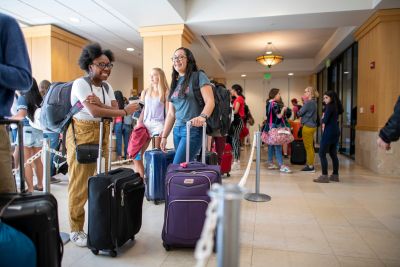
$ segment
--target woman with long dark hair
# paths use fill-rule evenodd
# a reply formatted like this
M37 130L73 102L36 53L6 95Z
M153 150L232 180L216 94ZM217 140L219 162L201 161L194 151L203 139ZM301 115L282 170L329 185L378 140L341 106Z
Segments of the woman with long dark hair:
M243 88L238 84L233 84L230 91L233 98L234 96L235 98L233 105L234 120L231 125L233 132L232 139L233 153L234 157L234 161L232 165L232 170L240 170L240 134L243 128L244 124L245 110L244 111L245 103L245 98L243 95Z
M199 71L194 57L191 51L187 48L181 47L176 50L172 58L173 63L172 78L168 101L168 111L164 127L160 146L164 152L166 148L167 138L173 126L174 128L173 134L174 140L174 146L176 152L173 163L178 164L186 161L186 144L187 138L186 123L190 120L193 127L190 132L190 143L189 160L193 160L200 150L202 142L202 127L208 117L211 115L215 105L212 88L209 80L203 72L199 72L199 85L201 94L205 104L203 108L197 100L194 94L193 87L193 73Z
M284 115L286 114L287 107L279 104L281 101L280 90L276 88L272 88L269 93L269 98L267 102L266 109L266 118L265 131L269 131L272 128L286 127ZM267 163L268 165L268 169L279 169L283 173L292 173L288 166L284 165L282 154L282 145L268 145L268 159ZM273 157L275 153L276 160L279 166L276 166L273 162Z
M325 105L325 109L322 118L322 129L323 131L320 143L319 154L322 170L322 175L312 181L322 183L328 183L331 181L339 182L339 163L337 155L337 145L339 140L340 132L338 121L338 117L344 112L342 104L337 95L335 91L326 91L323 96L323 101ZM328 164L326 155L328 152L332 160L333 170L332 175L328 176Z
M42 131L31 126L30 122L28 121L35 122L34 116L36 109L40 108L42 100L36 80L33 79L31 90L19 96L17 104L17 114L12 119L21 119L23 123L23 132L24 154L24 160L26 163L28 159L40 151L42 144L43 133ZM27 191L32 193L34 190L43 191L43 167L40 156L25 168L25 179L28 186ZM37 185L33 186L33 167L37 176Z

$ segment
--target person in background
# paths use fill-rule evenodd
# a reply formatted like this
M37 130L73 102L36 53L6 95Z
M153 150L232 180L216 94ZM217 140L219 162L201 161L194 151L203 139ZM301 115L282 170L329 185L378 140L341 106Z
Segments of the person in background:
M304 100L304 104L302 108L298 111L297 116L301 117L302 131L302 136L306 153L306 166L300 171L307 172L315 172L314 162L315 158L314 139L314 135L317 129L317 112L318 114L316 98L319 96L318 92L312 87L307 87L304 92L303 98Z
M155 137L155 148L160 148L161 139L161 135L164 128L165 121L165 117L167 113L166 106L166 98L168 94L168 86L164 71L159 68L153 68L150 74L150 87L141 92L141 100L145 103L137 124L144 124L149 133L150 137ZM140 153L141 154L134 159L134 167L135 171L139 172L140 176L144 179L144 173L143 156L149 145L150 140L142 146Z
M186 124L189 120L192 125L190 132L190 141L189 161L193 161L195 157L199 152L202 144L202 127L207 119L212 113L215 105L213 91L208 78L203 72L199 72L199 84L201 95L204 100L205 105L202 109L193 92L192 79L192 73L199 71L194 57L191 51L186 48L182 47L175 50L172 60L173 64L171 84L168 100L168 111L162 135L161 145L161 150L166 151L167 138L173 127L174 146L176 151L173 163L178 164L186 161L186 149L187 135Z
M35 121L34 114L36 109L40 108L42 102L42 98L39 92L38 86L34 78L31 89L31 90L21 95L18 99L17 110L17 114L12 117L12 119L22 120L23 124L24 157L25 163L31 157L40 151L42 147L43 132L42 131L31 126L29 120L33 122ZM40 156L25 168L25 180L28 186L27 192L33 192L34 190L43 191L43 166ZM35 169L35 173L37 178L37 185L33 185L33 169Z
M299 118L298 113L298 112L302 107L302 105L298 104L298 100L296 98L292 98L294 99L291 99L292 107L293 105L292 109L293 115L293 120L295 120Z
M232 97L235 97L233 104L234 120L231 125L233 132L232 139L233 153L234 157L234 161L232 165L232 170L240 170L240 134L244 125L245 110L244 109L245 103L245 99L243 95L243 91L242 87L238 84L233 84L230 90Z
M0 73L0 119L10 116L10 109L13 103L14 97L16 90L24 92L30 90L32 83L32 77L31 66L25 42L25 40L17 21L13 18L4 14L0 13ZM12 192L16 192L15 180L12 174L12 159L10 155L11 151L11 145L5 125L0 125L0 157L0 169L2 174L0 178L0 193Z
M377 140L378 147L379 147L386 150L390 150L390 143L396 141L398 141L400 136L400 96L399 96L395 105L393 114L391 116L386 123L384 127L380 130L378 139Z
M49 89L51 84L50 81L46 80L42 80L39 84L39 91L42 97L44 98L44 97L47 93L47 92Z
M116 149L117 159L118 161L122 160L122 147L123 137L122 133L123 123L123 117L125 116L119 116L114 119L114 131L116 138ZM114 93L116 101L117 101L119 110L120 109L124 109L124 104L123 95L121 91L115 91Z
M127 151L129 140L129 138L131 134L133 125L133 121L132 116L128 115L123 117L123 126L122 130L124 146L124 159L127 159L128 157ZM128 99L125 97L124 98L124 107L125 107L130 104L129 103Z
M131 104L120 110L118 104L115 98L113 89L110 84L106 82L110 75L113 67L114 56L110 50L103 50L99 44L93 43L84 47L79 58L79 65L81 69L88 73L90 80L90 84L82 77L75 80L72 86L71 95L71 105L75 105L79 101L83 104L84 108L74 115L71 123L68 128L66 138L67 156L69 183L68 187L69 205L69 215L71 231L70 234L70 239L73 244L83 247L87 245L87 235L83 230L85 218L85 211L84 207L88 196L88 178L95 174L96 167L96 163L86 164L79 163L76 158L76 145L85 144L99 144L100 126L101 118L124 116L131 114L138 109L138 104ZM105 167L107 173L108 149L108 144L110 129L110 125L107 120L104 124L104 131L103 139L101 143L105 160ZM105 82L108 86L108 92L105 87Z
M49 139L50 141L50 148L53 149L57 149L59 145L59 140L60 134L44 129L43 132L43 138L45 139ZM53 159L54 161L54 153L51 153L50 160L50 173L51 177L50 179L50 183L57 183L61 182L61 180L57 178L53 177L56 175L56 169ZM51 84L50 81L46 80L42 80L39 84L39 91L42 97L44 98L47 93L49 89Z
M323 131L320 143L319 154L322 170L322 175L312 181L319 183L329 183L329 181L339 182L339 161L337 155L337 147L340 135L340 131L338 122L338 118L343 112L343 108L342 104L337 95L334 91L331 90L324 93L323 100L325 104L325 110L322 117L322 129ZM332 160L333 168L332 176L331 174L328 178L328 164L326 156L328 152Z
M282 118L283 118L284 122L286 127L291 128L290 124L289 124L288 120L292 115L292 110L288 107L286 107L285 111ZM283 156L284 158L288 158L288 144L283 144L282 147ZM284 105L284 103L281 98L277 103L278 104L280 109L283 109Z
M285 127L286 125L283 119L285 115L287 107L278 104L281 101L280 90L276 88L272 88L269 93L269 99L266 106L266 125L268 132L272 128ZM288 166L284 165L282 155L282 145L268 145L268 159L267 163L268 165L268 169L277 169L279 168L280 172L285 173L292 173ZM273 162L273 158L274 152L279 167L274 164ZM272 118L272 125L270 122Z

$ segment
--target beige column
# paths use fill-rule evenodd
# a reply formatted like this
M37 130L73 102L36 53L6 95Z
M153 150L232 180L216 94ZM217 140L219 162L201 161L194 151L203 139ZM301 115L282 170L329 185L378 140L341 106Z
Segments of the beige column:
M167 77L168 85L171 82L172 66L171 58L175 50L180 47L185 47L190 48L190 46L194 37L193 33L183 24L176 24L174 25L153 26L143 27L139 29L140 34L143 39L143 84L146 89L149 85L149 74L152 68L158 67L163 69Z

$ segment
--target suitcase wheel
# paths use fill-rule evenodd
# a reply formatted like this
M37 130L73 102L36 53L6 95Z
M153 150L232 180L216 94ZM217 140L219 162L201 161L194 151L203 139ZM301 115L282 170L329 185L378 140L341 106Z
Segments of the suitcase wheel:
M95 249L91 249L91 250L94 255L98 255L99 251L100 250Z
M112 257L116 257L117 256L117 252L115 250L111 250L109 253L110 256Z
M171 246L164 243L163 242L163 247L164 247L166 251L170 251L171 250Z
M228 171L227 176L228 177L230 177L230 173Z
M154 204L157 205L161 204L160 203L160 201L158 200L154 200Z

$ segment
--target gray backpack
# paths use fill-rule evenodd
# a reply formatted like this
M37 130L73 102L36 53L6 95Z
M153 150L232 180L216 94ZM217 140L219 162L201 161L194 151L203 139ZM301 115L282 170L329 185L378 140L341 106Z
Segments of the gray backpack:
M67 128L73 116L79 112L83 108L83 104L79 101L73 106L71 104L71 93L72 87L74 80L69 82L58 82L52 83L48 91L43 100L42 105L40 117L40 122L43 129L59 133L64 132ZM104 82L102 85L105 89L107 93L109 89L108 84ZM89 77L82 77L86 80L92 89L92 87Z

